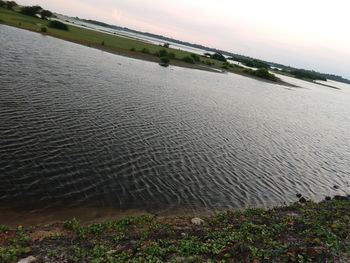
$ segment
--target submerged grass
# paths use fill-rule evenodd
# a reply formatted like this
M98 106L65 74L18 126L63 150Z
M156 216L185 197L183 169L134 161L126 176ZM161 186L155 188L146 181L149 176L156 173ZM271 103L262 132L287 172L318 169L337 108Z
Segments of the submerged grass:
M318 204L309 202L271 209L249 209L242 211L229 211L212 216L202 218L204 223L197 225L191 223L191 217L163 217L147 216L129 217L114 221L84 225L76 219L51 225L26 228L10 229L2 225L0 229L0 262L14 262L20 258L31 255L37 258L38 262L342 262L350 259L350 202L341 200L323 201Z

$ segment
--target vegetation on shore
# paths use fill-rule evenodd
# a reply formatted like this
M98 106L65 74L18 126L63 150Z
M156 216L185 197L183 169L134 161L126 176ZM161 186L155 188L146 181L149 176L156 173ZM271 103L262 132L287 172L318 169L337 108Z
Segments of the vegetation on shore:
M85 28L59 22L55 22L46 18L51 14L39 6L29 7L22 7L16 6L11 9L0 7L0 21L5 24L55 37L117 54L151 61L204 70L211 70L215 71L222 70L250 77L256 77L272 81L279 81L276 77L275 79L259 76L253 71L245 71L242 67L228 63L223 55L217 52L208 57L172 48L167 42L163 45L157 45L139 40L128 38L114 34L105 33L92 30Z
M65 222L41 226L35 226L26 228L19 226L15 229L10 229L5 226L0 225L0 262L14 262L18 259L33 256L40 262L221 262L343 262L350 259L350 202L345 198L337 198L316 204L312 202L296 203L289 206L274 208L269 210L261 209L249 209L242 211L229 211L212 216L193 219L189 217L164 217L148 216L128 217L114 221L84 225L75 219Z

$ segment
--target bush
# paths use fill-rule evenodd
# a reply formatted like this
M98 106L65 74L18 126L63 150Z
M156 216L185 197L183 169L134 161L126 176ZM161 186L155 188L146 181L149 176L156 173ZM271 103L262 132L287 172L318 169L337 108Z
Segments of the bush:
M145 54L150 54L150 52L148 48L144 48L140 51Z
M174 59L175 58L175 54L173 52L169 52L165 49L161 49L161 50L155 52L154 54L159 57L166 57L170 59Z
M184 56L182 60L187 63L194 64L195 64L195 63L194 59L190 56L185 56L185 58Z
M168 48L169 48L170 44L169 43L165 43L164 42L163 47Z
M68 26L65 24L61 22L56 20L51 20L53 21L49 21L48 26L52 28L63 30L68 31Z
M168 56L170 59L174 59L176 57L175 53L171 52L170 53L169 51Z
M131 48L131 49L129 50L133 52L137 50L135 48Z
M191 53L193 54L189 55L192 57L195 62L199 62L200 60L200 59L199 55Z
M45 27L41 27L41 31L42 33L46 33L47 32L47 28Z
M161 62L164 63L169 63L170 61L171 60L167 57L160 57Z
M158 53L159 57L168 57L168 53L167 50L163 49L161 49L161 51L160 49Z

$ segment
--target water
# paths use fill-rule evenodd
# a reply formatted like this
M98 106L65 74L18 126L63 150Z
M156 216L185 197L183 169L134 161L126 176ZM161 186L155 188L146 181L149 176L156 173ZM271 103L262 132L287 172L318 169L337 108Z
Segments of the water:
M108 207L126 209L146 209L150 211L185 209L219 209L250 207L266 207L296 201L295 193L300 193L317 201L328 195L349 193L350 171L350 92L306 83L304 88L290 88L258 81L233 74L221 74L174 67L163 68L156 64L118 56L38 34L0 25L0 205L8 207Z

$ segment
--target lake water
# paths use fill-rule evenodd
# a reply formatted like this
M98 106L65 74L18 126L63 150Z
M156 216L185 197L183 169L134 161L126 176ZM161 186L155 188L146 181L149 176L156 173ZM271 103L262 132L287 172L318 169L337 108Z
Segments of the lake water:
M345 89L337 90L303 82L304 88L291 88L267 83L232 74L221 74L175 67L162 68L157 64L118 56L35 33L0 25L0 205L10 207L109 207L125 209L145 209L151 211L186 209L215 209L273 206L296 201L295 193L299 193L314 200L321 200L327 195L350 193L350 91Z

